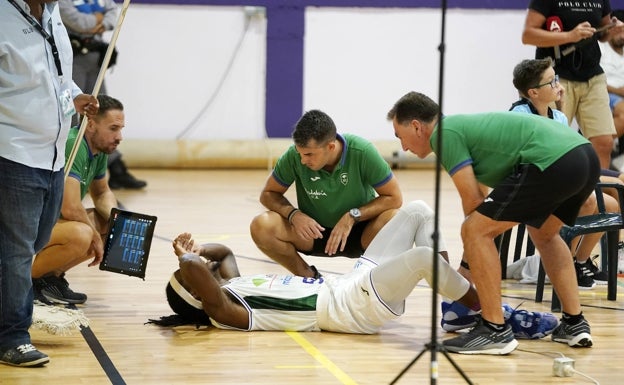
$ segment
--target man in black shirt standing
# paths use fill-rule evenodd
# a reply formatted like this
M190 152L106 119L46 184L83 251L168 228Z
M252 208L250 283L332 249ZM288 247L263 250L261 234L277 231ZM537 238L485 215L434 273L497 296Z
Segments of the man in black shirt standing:
M579 3L575 2L551 0L531 0L526 18L522 39L523 44L536 45L536 58L540 59L549 56L555 60L555 69L561 84L566 90L562 109L570 124L575 117L583 135L590 140L600 159L601 168L606 169L610 166L610 155L613 148L613 137L616 133L609 106L606 78L600 65L600 51L597 40L606 41L610 33L618 33L624 26L622 22L611 18L610 0L599 0Z

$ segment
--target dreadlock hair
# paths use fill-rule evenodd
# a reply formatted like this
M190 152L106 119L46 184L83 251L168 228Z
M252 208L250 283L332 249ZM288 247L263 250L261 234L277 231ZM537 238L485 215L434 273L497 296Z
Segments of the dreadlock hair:
M160 326L176 326L192 324L199 325L211 325L208 315L204 312L201 301L197 300L191 293L187 291L177 279L174 272L171 277L165 289L166 293L167 301L170 307L176 314L162 317L158 320L149 319L147 323L153 323Z

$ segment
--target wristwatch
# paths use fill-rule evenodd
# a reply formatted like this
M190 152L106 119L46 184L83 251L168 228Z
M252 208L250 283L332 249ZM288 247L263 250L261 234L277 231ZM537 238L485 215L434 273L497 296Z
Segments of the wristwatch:
M361 213L359 209L357 208L353 208L349 211L349 215L354 219L355 223L359 222L361 218Z

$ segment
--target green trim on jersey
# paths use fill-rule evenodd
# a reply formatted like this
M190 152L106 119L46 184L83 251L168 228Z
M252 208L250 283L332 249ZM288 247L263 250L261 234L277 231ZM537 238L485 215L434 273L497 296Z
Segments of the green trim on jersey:
M244 299L247 304L253 309L269 309L289 311L316 311L317 294L316 294L305 297L287 299L268 296L245 296Z
M333 228L340 218L352 208L361 207L374 199L377 195L375 189L387 183L392 177L392 172L388 164L379 153L372 143L360 137L350 134L336 136L343 143L343 153L340 161L331 173L325 170L314 171L302 164L300 156L293 144L278 160L272 174L276 181L285 187L296 184L297 205L300 210L314 219L322 226L328 228Z
M544 117L513 112L493 112L467 115L456 115L444 117L442 123L443 131L441 163L451 176L466 165L472 165L477 181L490 187L494 187L513 172L516 166L522 164L532 164L543 170L552 164L572 149L589 142L568 126ZM437 126L430 139L432 149L437 149Z
M100 153L94 156L88 146L86 139L83 137L71 168L69 175L80 182L81 196L81 200L85 197L91 183L94 179L100 179L105 177L107 167L108 155L104 153ZM66 142L66 159L69 159L73 147L79 131L75 126L69 132L68 138Z

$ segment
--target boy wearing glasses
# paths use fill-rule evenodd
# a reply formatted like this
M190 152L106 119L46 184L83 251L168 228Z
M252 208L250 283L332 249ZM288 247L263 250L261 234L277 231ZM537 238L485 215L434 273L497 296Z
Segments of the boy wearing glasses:
M513 70L513 83L519 94L520 100L512 104L511 111L534 114L558 121L564 125L568 124L566 117L561 111L565 89L559 83L559 77L555 73L552 60L548 57L544 59L522 60ZM597 284L607 284L608 278L607 274L594 265L590 257L591 253L601 238L602 233L586 234L580 242L573 242L572 248L575 259L575 268L579 289L591 289ZM590 215L596 212L596 199L593 193L581 208L578 216ZM611 196L602 194L608 211L619 212L618 202ZM605 173L615 173L606 177L611 178L608 182L621 182L617 177L619 173L608 170L602 170L603 178ZM554 104L557 109L549 107Z

